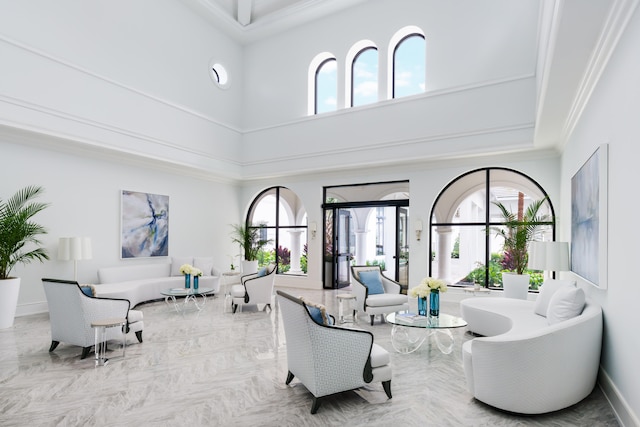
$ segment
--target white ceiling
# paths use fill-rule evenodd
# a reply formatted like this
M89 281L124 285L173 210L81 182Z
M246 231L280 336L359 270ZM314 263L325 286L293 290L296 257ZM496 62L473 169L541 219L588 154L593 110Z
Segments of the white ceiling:
M273 34L284 31L290 28L348 8L363 2L367 0L180 0L218 28L223 29L231 37L241 43L248 43Z

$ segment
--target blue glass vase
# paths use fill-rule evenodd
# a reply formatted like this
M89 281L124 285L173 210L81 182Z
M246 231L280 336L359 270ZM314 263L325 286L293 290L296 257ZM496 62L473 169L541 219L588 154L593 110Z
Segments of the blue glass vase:
M418 297L418 314L421 316L426 316L427 314L427 298L425 297Z
M191 275L189 274L185 274L185 288L190 288L191 282Z
M429 312L430 316L437 317L439 316L439 290L431 290L430 297L430 304Z
M194 276L193 279L193 289L196 290L199 288L199 276Z

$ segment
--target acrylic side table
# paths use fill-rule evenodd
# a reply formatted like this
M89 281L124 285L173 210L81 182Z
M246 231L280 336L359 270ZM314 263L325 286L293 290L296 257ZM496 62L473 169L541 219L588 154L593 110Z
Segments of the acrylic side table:
M95 345L94 349L95 353L95 366L103 366L107 364L108 360L106 357L106 329L120 326L122 331L123 339L122 347L123 349L123 358L125 357L126 341L126 336L125 327L127 322L126 318L111 318L107 319L103 319L92 322L91 326L95 331Z
M336 296L338 300L339 312L339 323L357 323L357 315L355 305L356 297L354 294L346 293L338 294ZM351 314L351 318L345 318L344 313L344 306L345 302L349 305L352 312Z

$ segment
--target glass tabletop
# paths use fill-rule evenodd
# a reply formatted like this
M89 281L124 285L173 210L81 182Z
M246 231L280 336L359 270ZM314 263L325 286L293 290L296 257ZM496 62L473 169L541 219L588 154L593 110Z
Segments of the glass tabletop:
M213 292L213 288L206 288L202 287L197 289L189 288L173 288L161 291L161 294L167 296L179 296L196 295L200 295L207 294Z
M440 313L439 317L425 316L420 316L415 313L392 313L386 316L386 321L391 324L396 325L409 327L433 329L456 328L467 326L467 322L462 318L444 313Z

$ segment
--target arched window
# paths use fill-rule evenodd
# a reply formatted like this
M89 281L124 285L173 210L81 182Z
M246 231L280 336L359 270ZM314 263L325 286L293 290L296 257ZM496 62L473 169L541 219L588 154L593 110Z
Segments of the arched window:
M378 50L374 47L368 47L359 51L352 62L351 73L351 107L356 106L370 104L378 101Z
M393 53L392 88L392 98L396 98L425 92L426 60L426 43L424 34L414 33L405 36L395 45Z
M255 227L260 229L261 237L269 240L270 242L260 255L258 260L260 267L271 262L277 262L279 274L295 274L302 275L307 273L307 215L300 199L295 193L284 187L272 187L259 194L253 201L249 210L246 222L248 227Z
M314 113L318 114L337 110L337 62L335 58L327 58L317 68L315 74L315 95L314 93L315 104Z
M475 282L485 287L502 288L501 271L512 269L510 256L503 246L503 240L491 231L503 226L504 221L497 203L501 204L511 212L516 213L521 209L525 211L532 202L545 199L538 213L547 217L538 228L536 240L550 241L555 239L555 214L552 204L543 188L529 177L517 171L504 168L485 168L472 171L460 176L447 185L438 196L432 209L430 223L431 238L430 245L429 276L445 279L453 285L472 286ZM537 289L543 279L541 271L530 272L530 289Z

